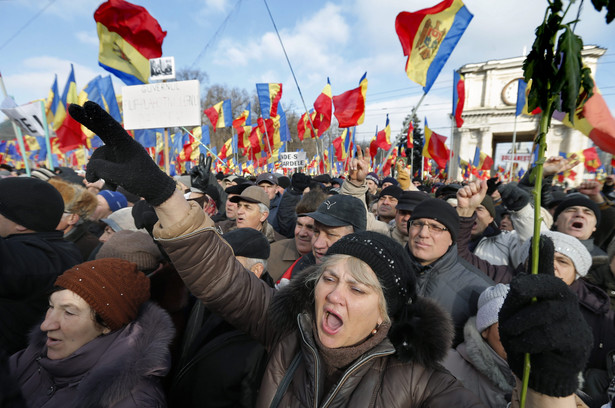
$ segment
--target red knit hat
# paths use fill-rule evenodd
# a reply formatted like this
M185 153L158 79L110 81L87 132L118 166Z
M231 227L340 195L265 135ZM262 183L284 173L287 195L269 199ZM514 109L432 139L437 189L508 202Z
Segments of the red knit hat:
M134 320L137 316L139 308L150 296L150 281L142 272L138 271L135 263L115 258L105 258L80 264L66 271L56 279L55 285L73 291L85 300L102 318L109 328L113 331L117 330Z

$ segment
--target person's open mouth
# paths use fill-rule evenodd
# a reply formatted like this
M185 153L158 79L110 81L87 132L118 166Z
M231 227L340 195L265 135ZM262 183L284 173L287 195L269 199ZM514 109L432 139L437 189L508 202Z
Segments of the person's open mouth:
M340 330L343 325L343 321L340 316L330 310L326 310L324 316L322 324L322 328L325 333L329 335L335 335Z

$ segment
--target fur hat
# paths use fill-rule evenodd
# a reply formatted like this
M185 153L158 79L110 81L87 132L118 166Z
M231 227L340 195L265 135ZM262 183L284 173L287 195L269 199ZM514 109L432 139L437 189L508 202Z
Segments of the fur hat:
M100 315L107 326L113 331L118 330L136 318L140 307L150 296L150 281L142 272L138 271L136 264L121 259L111 258L105 258L80 264L66 271L56 279L55 285L76 293L82 298Z
M38 232L52 232L58 226L64 211L64 203L61 194L50 184L37 178L21 177L7 177L0 180L0 214L12 221L28 229Z
M478 311L476 317L476 325L478 332L481 332L498 322L498 318L499 312L509 291L509 285L499 283L497 285L486 288L479 297L478 302Z
M453 242L456 242L456 236L458 235L459 227L459 217L455 209L445 201L441 199L430 198L421 202L415 207L409 220L408 225L414 220L422 218L432 219L439 222L445 226L450 234Z
M109 258L117 258L132 262L137 265L138 270L146 272L151 271L157 268L163 258L161 251L148 233L140 231L120 230L111 236L100 248L96 255L96 259Z
M87 219L93 214L96 209L98 202L95 195L82 186L80 186L57 177L53 177L48 182L58 190L62 196L64 202L65 212L78 215L82 219Z

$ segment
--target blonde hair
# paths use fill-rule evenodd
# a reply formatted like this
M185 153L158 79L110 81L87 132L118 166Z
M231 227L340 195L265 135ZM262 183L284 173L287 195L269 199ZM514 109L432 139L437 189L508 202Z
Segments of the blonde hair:
M379 309L380 313L383 318L383 323L390 323L390 318L387 312L387 306L382 285L375 273L369 266L369 265L360 259L346 254L336 254L325 257L323 263L318 267L317 271L312 278L315 284L314 288L320 279L323 273L328 267L342 263L345 263L352 276L357 282L370 288L377 293L379 300Z
M57 189L60 193L64 202L65 212L79 215L81 219L86 219L91 216L94 212L98 203L96 196L85 188L76 184L65 181L58 177L54 177L48 180L48 182Z

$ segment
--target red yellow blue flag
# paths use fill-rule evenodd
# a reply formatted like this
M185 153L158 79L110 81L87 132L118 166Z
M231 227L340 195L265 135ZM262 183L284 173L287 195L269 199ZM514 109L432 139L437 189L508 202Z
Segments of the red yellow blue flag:
M365 109L366 93L368 83L365 72L359 82L359 86L336 96L332 97L334 108L334 114L338 121L338 128L345 128L359 125L363 123L365 115Z
M407 56L406 73L411 80L423 86L423 90L427 94L473 17L461 0L445 0L434 6L414 12L400 12L396 18L395 27L405 56Z
M149 59L162 57L162 44L166 34L161 28L156 19L152 17L146 9L122 0L109 0L99 6L93 16L97 24L97 31L100 42L99 49L99 65L119 78L128 85L133 85L147 83L150 74Z
M231 100L227 98L227 100L220 102L209 108L204 111L205 115L209 118L215 133L216 128L229 127L232 125L232 119Z
M58 113L58 109L63 109L60 102L60 98L57 80L57 74L56 74L48 95L45 106L47 120L48 126L53 126L55 117Z
M282 83L257 83L256 85L257 93L261 110L261 114L262 118L267 119L277 116L278 105L282 96Z
M332 93L329 78L327 78L327 83L314 103L314 110L316 114L313 120L314 126L317 130L317 134L319 137L331 126L332 110Z
M425 139L422 154L424 158L430 158L434 160L440 168L444 168L449 158L449 151L445 144L446 137L438 134L434 132L428 127L427 120L425 120Z
M384 150L388 151L391 147L390 133L391 133L388 114L387 113L385 128L379 132L377 134L377 143L378 147Z

